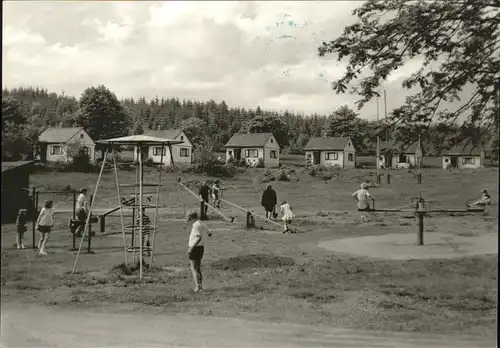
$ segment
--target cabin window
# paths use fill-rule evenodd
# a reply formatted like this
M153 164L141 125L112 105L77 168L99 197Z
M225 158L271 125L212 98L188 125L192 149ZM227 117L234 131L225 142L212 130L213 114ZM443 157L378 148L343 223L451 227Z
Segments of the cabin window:
M51 155L60 155L62 154L62 150L61 146L57 145L56 146L52 146L50 152Z
M408 157L406 155L402 154L398 156L398 162L401 163L406 163L408 161Z
M257 158L258 156L258 150L256 149L247 149L245 153L247 158Z
M184 138L181 134L180 140L183 141L184 139Z
M84 134L80 134L80 139L84 139Z
M228 157L233 157L233 152L231 151L228 152Z
M271 150L270 153L270 158L276 159L277 157L277 151L275 150Z
M336 152L328 152L326 153L325 154L325 159L328 160L338 160L338 153Z
M475 164L475 159L472 157L466 157L462 159L462 162L464 165L473 164L471 165Z
M348 161L354 161L354 157L353 154L348 154Z
M153 150L153 156L161 156L162 154L162 149L163 151L163 155L167 154L165 153L165 149L161 147L154 147Z
M450 162L449 161L448 157L447 159L446 157L444 161L446 162L444 163L446 163Z
M273 143L273 139L271 137L270 142Z
M180 157L189 157L189 149L187 148L180 148Z
M90 148L88 147L83 147L82 149L84 154L88 156L90 156Z

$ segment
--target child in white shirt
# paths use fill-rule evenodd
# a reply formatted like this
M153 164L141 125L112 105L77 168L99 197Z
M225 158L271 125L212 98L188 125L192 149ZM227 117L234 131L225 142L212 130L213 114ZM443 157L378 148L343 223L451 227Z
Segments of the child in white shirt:
M36 222L36 229L40 232L41 236L38 245L39 255L48 255L45 251L46 246L49 235L54 224L53 218L54 212L53 205L53 201L49 200L45 202L44 207L41 211Z
M282 216L282 220L284 223L284 229L282 233L290 232L291 234L291 230L289 229L289 225L293 220L295 216L294 215L290 205L287 201L283 201L280 207L281 212Z
M369 193L368 188L368 184L366 183L362 183L361 185L361 189L358 190L351 195L357 200L357 207L359 212L360 210L361 214L361 219L362 223L365 219L369 218L367 213L364 212L370 210L370 205L369 203L370 199L373 203L375 201L374 197Z
M204 248L205 240L212 235L211 234L206 226L200 219L197 212L189 212L187 217L188 221L194 221L189 238L188 248L188 252L187 252L190 263L190 266L195 283L196 287L194 291L197 292L201 292L203 289L202 283L203 279L201 271L201 261L203 257L204 253Z

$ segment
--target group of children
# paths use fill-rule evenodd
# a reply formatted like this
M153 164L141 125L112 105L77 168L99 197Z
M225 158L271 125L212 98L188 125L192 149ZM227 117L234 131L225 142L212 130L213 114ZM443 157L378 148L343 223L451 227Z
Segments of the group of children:
M44 205L39 214L35 224L35 228L40 234L40 238L38 244L38 255L47 255L46 251L46 247L49 235L52 229L54 224L54 220L53 216L54 214L53 201L47 200ZM27 230L26 224L27 224L27 209L21 209L18 213L16 221L17 234L16 239L17 250L25 249L24 240L24 234Z
M47 200L39 214L35 224L35 228L40 234L40 238L38 244L38 255L47 255L46 251L46 247L49 236L54 224L54 212L53 201ZM370 203L374 204L375 199L369 191L369 185L363 181L360 188L351 195L357 200L357 207L361 214L361 221L364 222L370 219L370 212L373 208ZM266 222L278 218L277 207L277 195L271 185L268 185L262 195L261 204L265 210ZM209 197L211 197L215 208L220 209L221 198L221 194L223 190L220 185L220 181L216 180L210 188L204 180L199 191L200 198L204 203L209 203ZM77 236L81 236L84 228L86 219L88 215L88 207L86 199L86 189L81 189L76 202L76 213L78 221L77 228L74 232ZM27 230L27 209L20 209L16 221L17 230L16 243L18 250L25 249L24 240L24 234ZM151 253L150 235L152 230L151 220L143 207L142 212L143 222L142 239L145 252ZM283 201L280 206L281 218L284 224L284 229L282 233L291 233L290 226L295 216L290 205L287 201ZM491 205L491 196L486 189L481 189L481 198L473 203L468 205L470 207ZM200 217L196 216L196 220L206 220L208 206L205 204ZM140 226L140 214L136 220L136 226Z
M352 195L357 201L357 207L361 214L361 222L364 222L370 219L370 211L374 209L373 205L370 206L370 202L374 205L375 199L370 193L369 190L369 186L367 183L363 182L360 189L354 192ZM489 193L486 189L481 189L481 198L471 204L468 204L469 207L491 205L491 197Z

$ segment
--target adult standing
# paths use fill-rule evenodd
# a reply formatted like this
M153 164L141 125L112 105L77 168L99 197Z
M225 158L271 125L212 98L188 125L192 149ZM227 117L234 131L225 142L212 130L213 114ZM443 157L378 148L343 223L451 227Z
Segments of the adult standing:
M201 186L199 190L199 195L201 204L200 219L203 220L207 220L208 218L207 214L208 208L209 198L210 192L210 188L207 184L206 181L203 181Z
M196 286L194 290L196 292L201 292L203 289L203 278L201 270L201 261L203 257L205 241L211 234L206 226L199 218L197 212L189 212L187 218L189 222L194 221L189 238L188 249L188 257L190 261L190 267L193 277Z
M266 219L268 220L272 218L275 207L277 203L277 197L276 193L272 187L271 185L268 185L266 189L264 191L262 195L261 204L264 208L266 213Z
M77 237L81 237L82 236L88 214L88 204L86 198L87 189L83 188L80 191L80 193L77 198L76 203L76 214L78 222L78 227L76 231L76 235Z

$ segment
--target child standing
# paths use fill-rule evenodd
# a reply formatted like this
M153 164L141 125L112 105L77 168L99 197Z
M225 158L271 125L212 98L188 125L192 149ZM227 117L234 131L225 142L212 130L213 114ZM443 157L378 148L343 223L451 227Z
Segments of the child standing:
M221 199L220 201L221 196L221 192L220 181L218 180L217 179L212 187L211 192L211 193L213 200L213 204L215 208L220 209L220 205Z
M283 201L280 207L282 215L282 220L284 223L284 227L283 234L288 232L290 233L292 232L289 227L289 225L292 221L294 217L294 215L290 205L287 201Z
M83 235L87 217L88 213L88 205L86 200L86 196L87 190L88 189L82 188L76 202L76 213L78 221L78 227L76 231L76 235L77 237L81 237Z
M53 201L49 200L45 202L44 207L41 211L36 222L36 229L40 232L41 236L38 244L39 254L42 255L48 255L45 251L46 246L49 235L54 224L53 218L54 212L53 205Z
M194 291L200 293L203 289L203 278L201 270L201 263L204 253L204 247L206 238L212 236L206 225L199 219L197 212L188 212L187 218L189 222L193 222L188 244L188 252L187 252L190 263L190 267L196 287Z
M365 211L370 211L370 206L369 201L370 199L373 203L375 201L374 197L369 193L368 188L368 184L366 183L362 183L361 188L352 194L352 195L357 201L357 205L358 211L361 211L361 221L364 222L368 217Z
M152 230L151 224L151 220L145 211L145 207L142 210L143 219L142 224L142 239L143 251L148 253L146 254L150 255L151 254L150 241L150 234ZM136 227L140 227L140 216L138 216L136 220ZM146 246L146 248L143 247Z
M18 250L22 249L26 249L23 242L23 238L24 234L27 230L26 224L27 222L27 210L25 209L20 209L16 220L17 236L16 240L17 248Z

